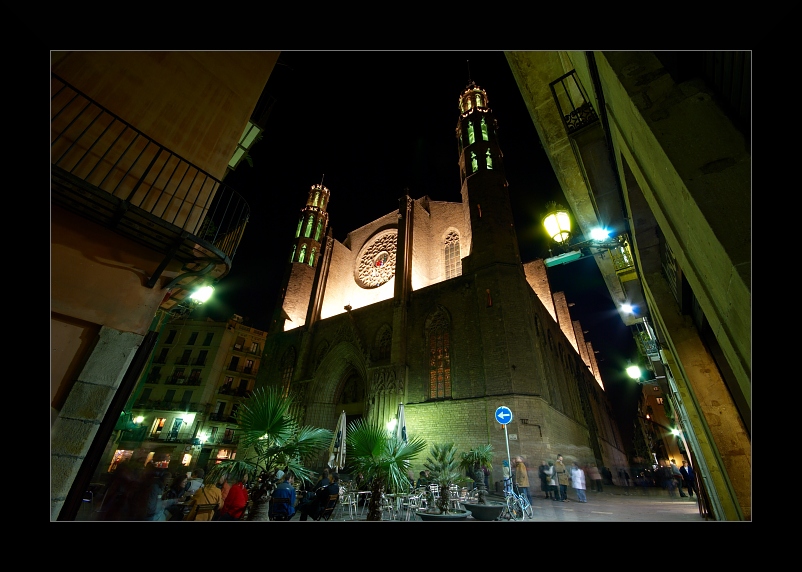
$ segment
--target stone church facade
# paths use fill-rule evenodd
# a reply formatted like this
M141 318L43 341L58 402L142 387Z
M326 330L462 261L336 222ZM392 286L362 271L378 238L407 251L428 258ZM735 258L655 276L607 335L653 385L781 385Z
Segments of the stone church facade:
M460 96L457 135L459 141L462 201L457 203L401 196L398 209L349 233L344 243L334 240L328 226L329 188L313 184L300 215L280 298L268 336L257 386L278 385L297 396L303 424L334 429L341 410L350 422L360 417L385 423L395 417L399 403L404 403L407 432L430 443L454 442L461 452L489 442L496 452L493 481L501 480L501 459L521 454L531 473L544 460L563 454L566 460L612 467L627 466L625 450L603 387L591 346L583 339L580 324L572 321L563 294L551 293L543 260L521 263L494 118L485 91L471 82ZM505 430L495 419L495 410L502 405L510 408L514 417ZM412 467L417 472L426 458L423 454Z

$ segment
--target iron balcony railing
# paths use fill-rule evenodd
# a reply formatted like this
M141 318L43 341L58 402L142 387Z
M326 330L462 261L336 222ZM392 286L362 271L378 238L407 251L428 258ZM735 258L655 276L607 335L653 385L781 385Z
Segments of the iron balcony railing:
M174 259L195 270L214 265L225 265L224 270L216 273L216 280L227 274L249 218L250 209L246 201L230 187L149 137L53 73L51 79L51 201L165 255L165 260L148 280L148 286L153 287L169 261Z

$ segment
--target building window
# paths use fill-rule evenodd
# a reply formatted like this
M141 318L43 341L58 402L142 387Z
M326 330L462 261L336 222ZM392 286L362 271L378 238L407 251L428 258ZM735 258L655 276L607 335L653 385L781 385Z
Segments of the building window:
M311 214L308 219L308 220L304 234L304 237L309 238L311 235L314 218Z
M493 166L491 154L489 149L487 149L486 154L486 166L488 170L492 170Z
M189 381L190 384L195 385L200 385L201 371L200 369L193 369L190 374Z
M475 141L475 135L473 123L469 120L468 123L468 128L469 144L473 144Z
M169 350L166 348L162 348L159 354L154 361L155 363L164 364L166 363L167 359L167 355Z
M461 257L459 235L456 231L452 231L446 236L444 250L445 269L446 279L456 277L461 275Z
M295 238L298 238L300 235L301 230L303 222L303 217L302 215L299 219L297 228Z
M298 262L303 263L305 259L306 249L307 247L305 243L301 248L300 254L298 258Z
M190 335L188 342L188 345L194 345L196 341L198 336L198 332L192 332Z
M295 254L296 250L296 245L293 245L290 260L290 262L294 261Z
M258 353L259 350L259 346L258 342L252 342L251 346L250 347L250 352L253 353Z
M481 127L482 139L485 141L489 140L488 139L488 131L486 122L485 117L482 117L481 122Z
M313 266L316 252L316 248L313 247L311 251L310 257L309 260L309 266Z
M450 322L444 309L440 308L427 319L426 331L429 354L429 376L430 380L429 399L441 399L450 398L452 393L450 370Z
M246 359L243 371L243 373L248 374L252 374L253 372L254 360L250 359Z
M207 358L208 354L208 350L200 350L199 354L194 363L194 365L204 366L206 363Z
M315 241L319 241L322 229L322 218L319 218L315 234Z
M210 346L212 342L214 336L214 332L207 332L205 338L203 345L206 346Z
M182 357L179 359L178 364L183 365L189 365L190 362L191 350L184 350L183 353Z
M177 332L176 330L170 330L168 334L167 338L165 342L167 344L171 344L173 343L176 336Z
M316 191L314 195L313 204L313 206L318 206L319 197L320 193L319 191Z
M478 163L477 158L475 152L471 151L471 167L472 173L476 172L478 168Z
M377 359L380 360L388 359L391 354L392 330L386 326L382 328L382 329L378 337L377 344Z

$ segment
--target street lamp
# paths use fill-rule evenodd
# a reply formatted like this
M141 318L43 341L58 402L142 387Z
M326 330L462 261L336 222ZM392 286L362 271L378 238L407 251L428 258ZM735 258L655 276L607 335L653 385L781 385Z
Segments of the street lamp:
M640 380L643 372L639 366L628 361L628 366L626 367L626 371L630 378L634 380L641 385L649 385L655 383L659 379L665 379L666 376L656 376L650 379L644 380Z
M610 239L608 230L601 228L595 228L590 231L590 239L571 244L569 242L572 235L570 215L567 209L554 202L549 202L547 206L547 213L543 219L543 224L551 240L558 244L564 252L555 256L551 256L544 261L546 267L569 263L587 256L581 249L590 248L610 249L622 246L627 241L623 235ZM597 254L591 250L590 255ZM551 254L551 247L548 252Z

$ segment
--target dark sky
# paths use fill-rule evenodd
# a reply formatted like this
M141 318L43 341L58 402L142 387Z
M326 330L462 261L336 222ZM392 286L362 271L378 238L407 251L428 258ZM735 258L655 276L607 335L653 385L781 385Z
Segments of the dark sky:
M246 324L266 331L274 309L300 211L311 185L322 182L330 189L329 220L335 239L343 241L348 233L398 208L398 200L407 190L413 200L428 194L435 201L461 201L456 137L459 95L471 79L487 92L489 103L499 124L499 137L523 262L548 257L548 242L541 223L547 201L555 200L567 206L503 52L422 51L343 52L283 51L265 89L277 99L267 122L263 139L252 149L253 167L244 163L224 181L243 195L251 206L251 218L228 276L218 283L214 297L192 315L196 318L209 317L224 321L236 313L244 317ZM623 416L632 408L636 388L622 371L628 358L637 357L630 331L620 320L595 263L588 259L548 269L553 292L564 291L574 319L579 320L596 350L603 381L615 409ZM619 423L626 436L631 422Z

